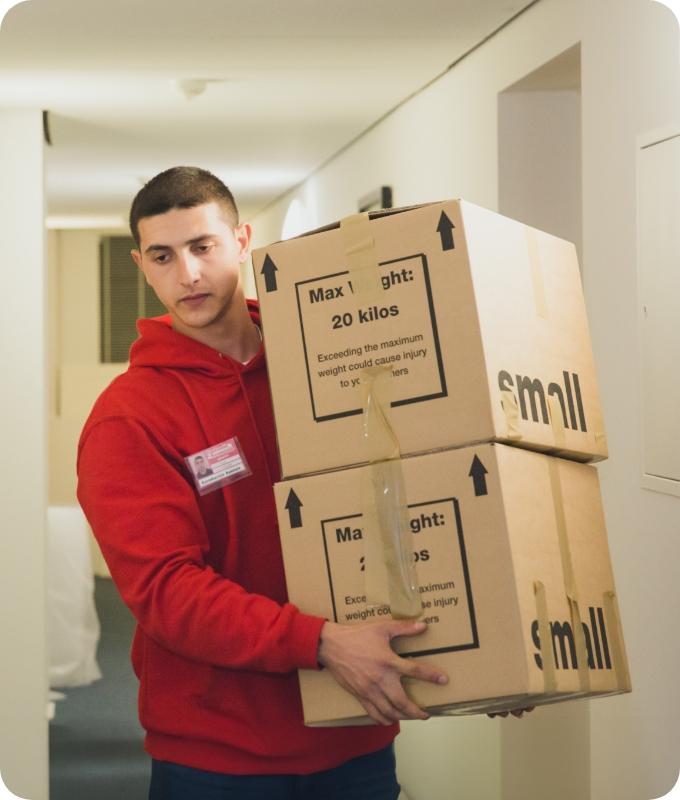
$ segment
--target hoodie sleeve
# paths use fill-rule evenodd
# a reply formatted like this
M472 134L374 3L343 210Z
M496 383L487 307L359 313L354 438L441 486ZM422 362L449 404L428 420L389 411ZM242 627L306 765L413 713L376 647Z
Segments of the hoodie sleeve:
M209 541L193 488L142 424L129 418L109 417L87 428L80 442L78 458L78 498L92 528L119 591L144 632L162 646L178 655L217 666L285 674L297 668L318 669L317 650L323 619L303 614L289 602L282 605L262 595L250 593L238 584L222 576L205 562Z

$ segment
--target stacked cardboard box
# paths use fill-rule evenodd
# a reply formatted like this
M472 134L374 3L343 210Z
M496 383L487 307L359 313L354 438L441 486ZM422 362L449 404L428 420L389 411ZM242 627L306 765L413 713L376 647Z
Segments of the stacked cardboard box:
M422 637L397 644L403 654L435 662L453 676L447 688L413 683L412 697L435 713L466 713L630 690L595 468L583 463L608 456L576 255L573 245L461 200L357 216L304 236L255 251L254 258L284 481L275 488L290 599L304 610L346 623L389 616L391 608L366 598L365 487L377 462L398 458L406 495L403 505L416 565L418 593L429 628ZM361 706L325 674L306 671L300 674L306 722L313 724L347 724L365 720Z

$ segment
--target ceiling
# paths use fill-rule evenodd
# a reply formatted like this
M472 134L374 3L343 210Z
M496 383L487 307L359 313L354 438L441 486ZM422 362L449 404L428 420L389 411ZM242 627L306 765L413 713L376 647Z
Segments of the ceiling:
M52 144L46 154L48 213L60 217L124 217L131 199L146 178L173 164L197 164L213 170L234 189L244 215L249 217L296 184L375 121L441 72L536 0L285 0L192 0L26 0L9 11L0 30L0 107L48 109ZM177 87L177 80L208 79L204 93L188 100Z

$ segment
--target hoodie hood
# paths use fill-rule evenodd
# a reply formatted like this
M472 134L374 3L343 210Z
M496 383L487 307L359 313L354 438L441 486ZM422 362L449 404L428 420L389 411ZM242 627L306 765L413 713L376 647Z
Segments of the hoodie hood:
M207 345L190 338L173 329L170 314L158 317L138 320L137 325L139 337L131 346L130 355L130 364L131 368L142 367L167 368L196 371L217 377L224 376L225 372L248 371L259 366L263 358L263 347L247 364L243 364L228 356L222 354ZM246 300L252 321L260 327L260 317L258 303L253 300Z

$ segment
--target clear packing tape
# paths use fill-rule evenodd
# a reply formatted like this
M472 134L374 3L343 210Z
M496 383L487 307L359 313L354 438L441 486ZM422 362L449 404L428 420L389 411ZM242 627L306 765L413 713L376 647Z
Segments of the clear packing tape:
M508 390L501 390L501 403L506 422L506 437L510 440L518 440L522 438L522 434L520 430L520 413L519 408L515 394Z
M415 619L423 613L415 568L405 488L398 441L389 420L392 382L390 367L373 367L362 372L364 434L369 464L363 472L362 497L364 556L364 570L367 604L376 606L389 605L392 617L396 619ZM377 253L367 214L356 214L341 220L340 230L351 275L353 293L358 302L380 298L382 291Z
M565 592L569 606L571 628L573 632L580 692L587 694L591 692L591 684L588 651L582 619L576 579L568 536L558 464L551 459L549 463L551 488L560 550ZM534 581L534 591L541 649L545 694L557 693L557 664L544 582ZM629 685L629 679L622 642L620 620L615 592L610 590L603 593L603 605L612 653L612 662L618 689L623 689Z
M365 552L365 579L367 602L371 605L389 605L394 619L416 618L422 614L422 607L415 569L406 495L398 444L387 417L391 371L383 369L369 370L362 375L362 385L364 392L364 433L369 451L369 465L363 472L362 491L363 532Z
M543 274L543 264L541 256L539 241L539 233L533 228L526 226L525 234L535 312L537 317L547 321L550 317ZM520 416L517 400L513 392L502 389L501 394L501 403L506 423L506 437L511 440L518 440L522 438ZM560 450L566 448L566 416L563 408L556 396L549 394L546 398L555 447ZM595 430L593 433L595 441L598 445L606 442L606 436L604 431Z

